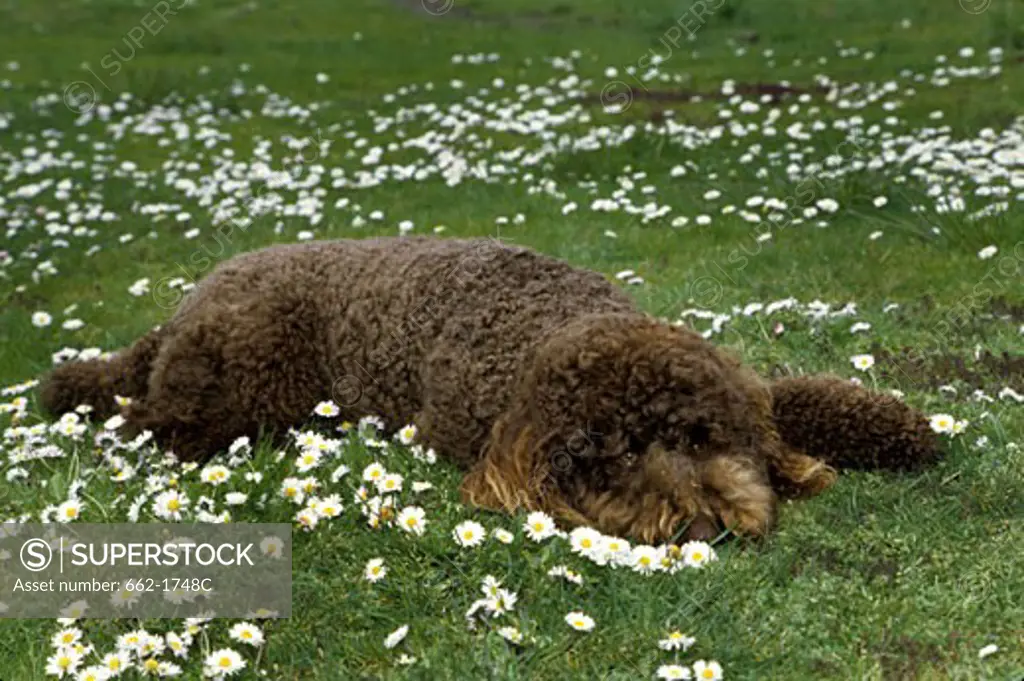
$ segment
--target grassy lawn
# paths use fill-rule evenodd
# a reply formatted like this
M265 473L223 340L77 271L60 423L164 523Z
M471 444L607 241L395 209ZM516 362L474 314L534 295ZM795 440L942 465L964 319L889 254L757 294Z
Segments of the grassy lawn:
M497 236L615 276L653 314L689 322L769 376L827 371L902 393L911 405L964 422L962 432L942 437L949 453L938 467L914 478L851 473L821 497L783 507L778 532L762 543L722 542L706 567L645 575L578 556L564 538L530 539L522 521L473 510L458 502L459 472L442 458L432 464L398 442L379 449L367 429L348 429L338 450L307 473L296 472L297 451L253 442L253 458L233 462L229 483L212 486L196 471L167 468L156 454L120 454L135 472L113 481L117 461L96 457L92 422L77 440L42 426L29 438L10 428L42 423L32 387L7 389L0 418L0 520L49 518L56 506L78 497L83 522L124 521L134 509L151 522L154 496L172 484L192 501L187 519L294 523L302 507L280 494L285 478L313 476L322 497L338 494L346 510L309 531L295 524L292 618L259 622L267 641L259 650L232 640L226 619L195 625L188 653L158 655L198 679L209 651L233 647L247 662L233 678L477 680L654 679L662 666L717 660L727 679L1023 679L1024 667L1024 214L1024 2L1020 0L588 0L249 0L138 2L123 0L5 0L0 9L0 387L41 377L62 350L117 349L168 318L186 286L231 254L282 241L386 235ZM428 522L422 536L370 525L353 496L374 461L405 479L395 505L423 507ZM0 620L0 681L45 679L53 620ZM189 630L183 621L78 621L94 664L125 633L142 627L154 635ZM490 574L519 597L511 611L468 627L465 615ZM451 534L468 519L513 537L462 548ZM688 651L665 652L657 643L675 629L697 639ZM573 610L594 618L593 631L574 631L563 618ZM388 569L382 581L364 579L366 563L379 557ZM580 584L547 574L558 565L579 573ZM405 624L409 635L391 650L384 638ZM502 627L516 627L525 638L518 646L504 640ZM862 372L850 360L863 353L875 362ZM229 506L228 492L245 492L246 502Z

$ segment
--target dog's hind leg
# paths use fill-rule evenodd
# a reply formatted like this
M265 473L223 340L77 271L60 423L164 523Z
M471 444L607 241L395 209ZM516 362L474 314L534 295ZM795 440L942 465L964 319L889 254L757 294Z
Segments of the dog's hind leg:
M240 436L256 436L261 429L280 430L301 423L330 388L321 371L321 358L316 348L316 314L299 301L276 300L269 302L254 301L227 305L207 305L180 321L155 360L147 396L132 405L126 414L134 430L150 429L158 442L169 447L183 460L205 460Z
M794 450L810 453L838 469L875 470L915 470L937 461L942 456L937 439L924 416L892 395L870 391L838 377L820 376L782 378L771 384L774 424L783 443Z

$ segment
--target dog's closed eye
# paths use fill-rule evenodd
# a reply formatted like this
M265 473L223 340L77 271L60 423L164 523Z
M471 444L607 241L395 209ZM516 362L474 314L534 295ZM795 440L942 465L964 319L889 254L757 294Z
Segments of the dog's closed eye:
M699 423L686 429L686 435L687 443L691 448L698 449L706 445L710 438L710 429L702 423Z

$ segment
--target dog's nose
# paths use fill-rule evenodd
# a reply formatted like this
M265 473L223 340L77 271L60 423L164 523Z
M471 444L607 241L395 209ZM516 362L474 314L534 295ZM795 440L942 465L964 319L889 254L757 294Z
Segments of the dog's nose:
M716 522L710 517L701 515L696 517L687 528L685 539L688 541L710 541L720 533Z

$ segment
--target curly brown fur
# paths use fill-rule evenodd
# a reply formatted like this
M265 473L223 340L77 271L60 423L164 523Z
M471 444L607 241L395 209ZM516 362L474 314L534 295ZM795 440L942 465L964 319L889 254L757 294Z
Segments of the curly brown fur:
M894 396L873 392L838 377L810 376L777 380L772 385L774 419L781 438L787 445L810 454L839 469L911 471L935 462L940 456L937 439L926 418Z
M204 460L237 437L287 429L305 420L317 402L333 394L347 420L370 414L383 416L389 429L416 422L422 442L470 470L463 483L464 498L478 505L505 510L542 509L567 520L654 542L687 529L690 537L711 535L720 523L748 535L764 535L776 520L776 486L789 492L815 493L833 482L834 470L806 454L797 427L788 424L784 444L773 421L772 395L767 384L734 359L690 331L652 320L606 278L531 251L494 242L406 238L324 242L274 247L236 257L218 266L192 293L166 325L108 362L71 363L55 370L43 389L44 404L56 414L85 401L106 413L117 393L135 398L125 412L130 430L146 429L185 460ZM793 393L792 413L806 412Z

